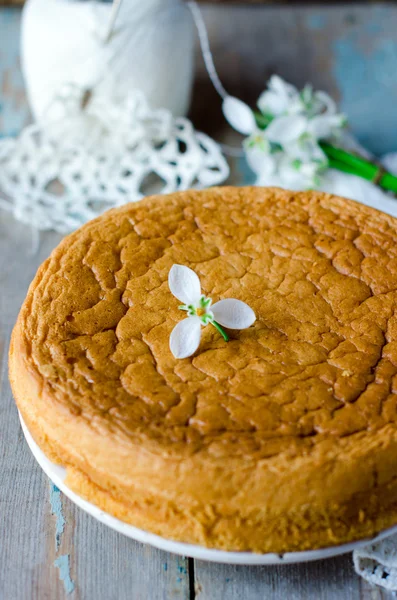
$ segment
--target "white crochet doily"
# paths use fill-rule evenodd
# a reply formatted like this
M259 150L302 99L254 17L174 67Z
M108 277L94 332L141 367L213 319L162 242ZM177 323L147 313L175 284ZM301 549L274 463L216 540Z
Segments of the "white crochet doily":
M378 585L388 590L397 591L397 535L394 535L379 542L354 551L353 556L354 566L357 573L372 584Z
M86 102L85 91L75 86L66 86L51 106L42 122L27 127L17 139L0 139L0 206L12 212L17 219L40 230L53 229L61 233L69 232L106 210L141 198L149 193L167 193L194 187L201 188L219 184L227 178L230 170L218 144L206 135L195 131L190 121L184 118L175 118L166 110L151 110L141 92L130 93L123 101L108 102L94 96Z

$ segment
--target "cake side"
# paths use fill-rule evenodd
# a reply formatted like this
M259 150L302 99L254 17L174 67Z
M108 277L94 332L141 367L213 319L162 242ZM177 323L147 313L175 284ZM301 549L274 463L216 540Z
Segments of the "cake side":
M293 194L277 190L223 188L202 193L193 192L147 201L106 214L63 241L34 279L14 332L10 355L10 378L19 408L40 447L67 467L70 486L103 508L133 524L168 537L225 549L281 552L330 545L373 534L397 521L395 397L392 383L395 375L394 322L395 286L393 243L397 236L394 219L351 202L321 194ZM216 297L233 296L249 302L258 316L253 330L239 333L227 345L206 329L199 352L190 359L175 361L167 348L170 329L180 317L166 289L166 274L173 261L199 269L206 291ZM120 250L118 263L108 247ZM218 216L221 205L228 219Z

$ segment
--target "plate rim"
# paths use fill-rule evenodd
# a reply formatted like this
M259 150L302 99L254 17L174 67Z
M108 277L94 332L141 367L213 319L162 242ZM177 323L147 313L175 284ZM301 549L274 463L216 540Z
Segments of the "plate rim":
M375 543L397 532L397 524L383 531L372 537L335 546L306 551L260 554L249 552L242 552L218 550L188 543L175 541L138 528L111 515L80 496L65 484L66 469L50 461L34 440L26 425L20 412L18 411L20 422L25 439L31 452L41 468L53 483L77 506L105 525L122 534L141 543L150 545L160 550L183 556L215 563L253 566L301 563L329 558L345 554L364 546Z

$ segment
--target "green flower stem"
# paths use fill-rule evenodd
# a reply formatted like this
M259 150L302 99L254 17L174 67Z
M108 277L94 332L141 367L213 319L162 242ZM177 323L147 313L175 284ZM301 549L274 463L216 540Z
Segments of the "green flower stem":
M376 174L377 167L371 163L364 159L358 156L351 154L340 148L335 147L325 142L320 142L320 146L329 159L334 159L337 161L350 165L356 169L355 173L356 172L362 173L364 175L365 174L369 177L374 177L374 168Z
M272 120L272 117L268 116L265 115L260 112L254 112L255 118L257 124L260 129L264 129L269 125Z
M215 321L211 321L211 324L217 329L227 343L229 341L229 337L228 336L221 326Z
M329 162L329 166L338 170L358 176L372 182L386 190L397 193L397 177L388 172L384 171L381 167L366 160L350 154L323 142L319 144L327 155Z
M384 189L390 191L395 192L393 193L397 194L397 176L393 175L388 172L384 172L384 173L380 179L379 185Z
M358 175L358 171L357 168L353 167L353 166L343 162L337 160L333 158L329 158L328 161L328 166L331 168L339 170L343 172L355 175ZM363 177L363 174L362 176L361 172L359 176Z

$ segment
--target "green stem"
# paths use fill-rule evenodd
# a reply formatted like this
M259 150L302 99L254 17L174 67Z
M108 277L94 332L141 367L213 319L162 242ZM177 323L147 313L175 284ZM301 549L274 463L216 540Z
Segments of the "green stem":
M380 180L379 185L383 188L389 191L391 191L397 194L397 178L395 175L391 174L388 172L384 172L384 173Z
M329 167L361 177L376 184L386 190L397 193L397 177L388 172L384 171L381 167L364 159L348 153L340 148L336 148L322 141L320 145L327 156L329 163Z
M254 113L256 122L259 128L264 129L269 125L272 120L272 117L264 115L263 113L255 111Z
M221 326L215 321L211 321L211 324L217 329L227 343L229 341L229 337L228 336Z
M332 158L328 158L328 166L331 168L339 170L343 172L355 175L358 175L357 169L350 165L337 160Z
M323 141L319 143L319 144L322 149L329 159L333 159L351 166L355 169L354 173L361 172L363 177L373 178L379 168L363 158L353 154L351 154L340 148L335 147Z

